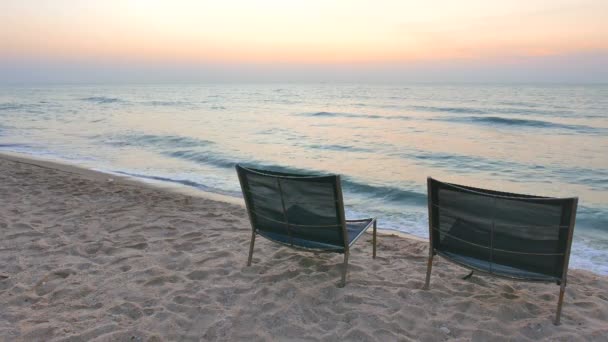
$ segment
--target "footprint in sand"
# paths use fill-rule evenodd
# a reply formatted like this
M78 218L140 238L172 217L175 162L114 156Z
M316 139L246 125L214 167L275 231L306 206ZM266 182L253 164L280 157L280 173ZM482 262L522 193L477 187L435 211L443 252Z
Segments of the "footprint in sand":
M172 275L170 276L160 276L153 278L145 283L144 282L144 286L162 286L166 283L176 283L180 281L181 279L177 276Z
M116 315L123 315L133 320L137 320L143 316L143 312L141 308L135 304L128 302L126 302L119 305L113 307L108 310L109 313Z
M69 269L59 270L51 273L47 275L40 281L37 284L34 288L35 293L39 296L43 296L51 292L57 288L57 287L63 283L63 281L71 275L77 273L73 270Z
M139 243L131 245L125 246L125 248L128 248L142 250L147 248L148 246L148 244L144 242L140 243Z
M510 300L519 298L520 297L514 294L508 293L502 293L501 295L502 297Z

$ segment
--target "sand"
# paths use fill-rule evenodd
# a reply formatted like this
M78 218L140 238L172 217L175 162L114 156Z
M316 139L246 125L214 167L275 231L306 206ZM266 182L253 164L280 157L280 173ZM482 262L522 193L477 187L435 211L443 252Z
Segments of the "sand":
M0 160L0 341L267 341L271 340L322 341L432 341L455 340L467 341L608 340L608 278L581 270L570 270L561 326L552 325L559 287L554 284L515 282L477 275L468 280L461 280L468 271L436 257L429 291L422 290L428 250L425 242L388 235L380 235L377 260L372 259L371 234L360 240L351 252L349 277L346 288L339 288L342 255L314 254L289 249L258 237L252 265L246 268L250 231L245 209L239 205L160 189L114 176L62 165L1 155Z

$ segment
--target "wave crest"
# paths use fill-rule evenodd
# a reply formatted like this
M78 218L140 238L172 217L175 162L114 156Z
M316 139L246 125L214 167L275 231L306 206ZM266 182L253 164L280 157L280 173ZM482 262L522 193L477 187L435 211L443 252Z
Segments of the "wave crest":
M299 116L316 117L333 117L350 118L373 119L399 120L408 120L413 119L409 116L397 115L389 115L367 114L348 113L328 112L314 112L312 113L300 113L295 115Z
M94 96L92 97L88 97L80 99L83 101L96 103L101 104L106 104L123 102L125 102L118 98L117 98L101 96Z
M492 125L501 126L529 127L536 128L559 129L587 133L604 133L607 131L602 128L598 128L582 125L564 124L541 120L524 119L496 116L468 116L470 117L448 118L439 120L459 122L469 122Z
M117 147L127 147L132 146L141 147L152 146L156 148L178 148L201 147L213 144L211 141L182 136L168 135L135 134L131 135L124 134L122 135L118 135L107 137L102 137L101 139L103 143Z

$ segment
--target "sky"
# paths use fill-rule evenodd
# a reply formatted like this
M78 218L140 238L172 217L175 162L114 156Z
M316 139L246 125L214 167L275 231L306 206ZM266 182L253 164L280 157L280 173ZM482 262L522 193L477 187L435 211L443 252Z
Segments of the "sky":
M608 0L522 0L499 1L477 0L374 0L309 0L305 1L263 0L252 1L156 0L1 0L0 5L0 82L137 82L272 81L295 82L299 81L458 82L608 82Z

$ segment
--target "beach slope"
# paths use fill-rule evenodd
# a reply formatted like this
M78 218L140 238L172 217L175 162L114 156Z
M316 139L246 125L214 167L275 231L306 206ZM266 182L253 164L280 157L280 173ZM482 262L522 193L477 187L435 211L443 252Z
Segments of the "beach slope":
M472 340L476 341L529 340L605 341L608 335L608 279L586 271L570 270L561 326L552 325L559 289L557 285L514 282L475 275L470 280L461 280L468 271L436 257L429 291L421 290L425 276L428 247L424 242L388 235L380 235L377 260L372 259L371 234L357 243L351 253L348 284L345 288L338 288L342 255L300 252L257 238L252 267L245 267L251 230L243 206L159 189L97 172L4 155L0 157L0 341L124 341L275 340L322 341Z

